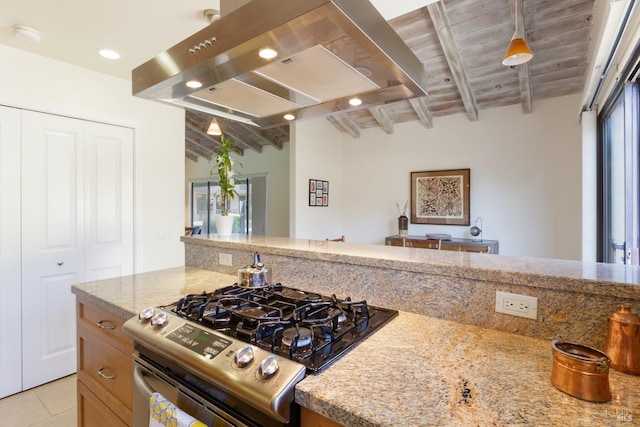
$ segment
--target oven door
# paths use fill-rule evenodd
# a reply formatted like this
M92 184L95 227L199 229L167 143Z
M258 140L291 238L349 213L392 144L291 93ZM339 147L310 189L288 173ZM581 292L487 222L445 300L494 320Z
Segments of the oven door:
M134 355L134 362L133 381L134 385L133 396L133 427L149 427L149 415L150 397L154 392L158 392L177 407L211 427L249 427L213 405L172 378L168 376L150 364Z

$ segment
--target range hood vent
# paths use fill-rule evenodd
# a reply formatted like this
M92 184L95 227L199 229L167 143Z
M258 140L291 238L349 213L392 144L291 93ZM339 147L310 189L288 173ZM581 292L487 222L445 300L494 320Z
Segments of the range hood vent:
M426 79L423 65L368 0L254 0L234 11L132 71L133 95L175 105L265 128L287 124L286 113L298 120L332 115L426 95ZM266 48L274 50L277 56L265 60L259 53ZM349 102L353 98L360 98L361 104L353 107ZM188 86L187 82L199 82L200 86L195 88Z

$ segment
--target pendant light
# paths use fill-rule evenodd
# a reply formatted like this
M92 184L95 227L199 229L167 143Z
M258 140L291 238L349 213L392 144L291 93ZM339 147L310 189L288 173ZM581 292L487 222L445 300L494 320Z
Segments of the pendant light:
M502 64L506 66L512 66L524 64L533 58L533 54L520 32L518 25L519 18L518 17L518 3L522 0L515 0L515 31L507 50L502 59Z
M211 122L207 131L207 134L216 136L220 136L222 133L221 129L215 118L213 118Z

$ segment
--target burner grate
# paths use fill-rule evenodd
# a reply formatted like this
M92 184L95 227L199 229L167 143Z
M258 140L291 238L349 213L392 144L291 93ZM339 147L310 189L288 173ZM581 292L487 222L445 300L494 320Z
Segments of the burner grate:
M181 299L170 309L177 315L200 323L218 331L304 364L310 372L318 372L372 332L397 315L397 311L368 305L366 301L353 301L349 298L340 300L335 295L327 296L283 286L279 283L263 288L244 288L235 284L210 293L192 294Z

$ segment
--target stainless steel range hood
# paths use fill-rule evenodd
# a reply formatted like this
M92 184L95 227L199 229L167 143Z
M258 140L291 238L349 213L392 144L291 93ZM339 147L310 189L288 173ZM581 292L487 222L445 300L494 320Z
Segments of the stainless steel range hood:
M297 120L326 116L426 95L426 79L423 65L368 0L253 0L132 71L133 95L159 101L266 128L286 124L285 114L291 114ZM259 54L266 47L278 53L274 59L263 59ZM353 107L348 101L358 97L363 104ZM196 81L203 86L191 89L186 83Z

